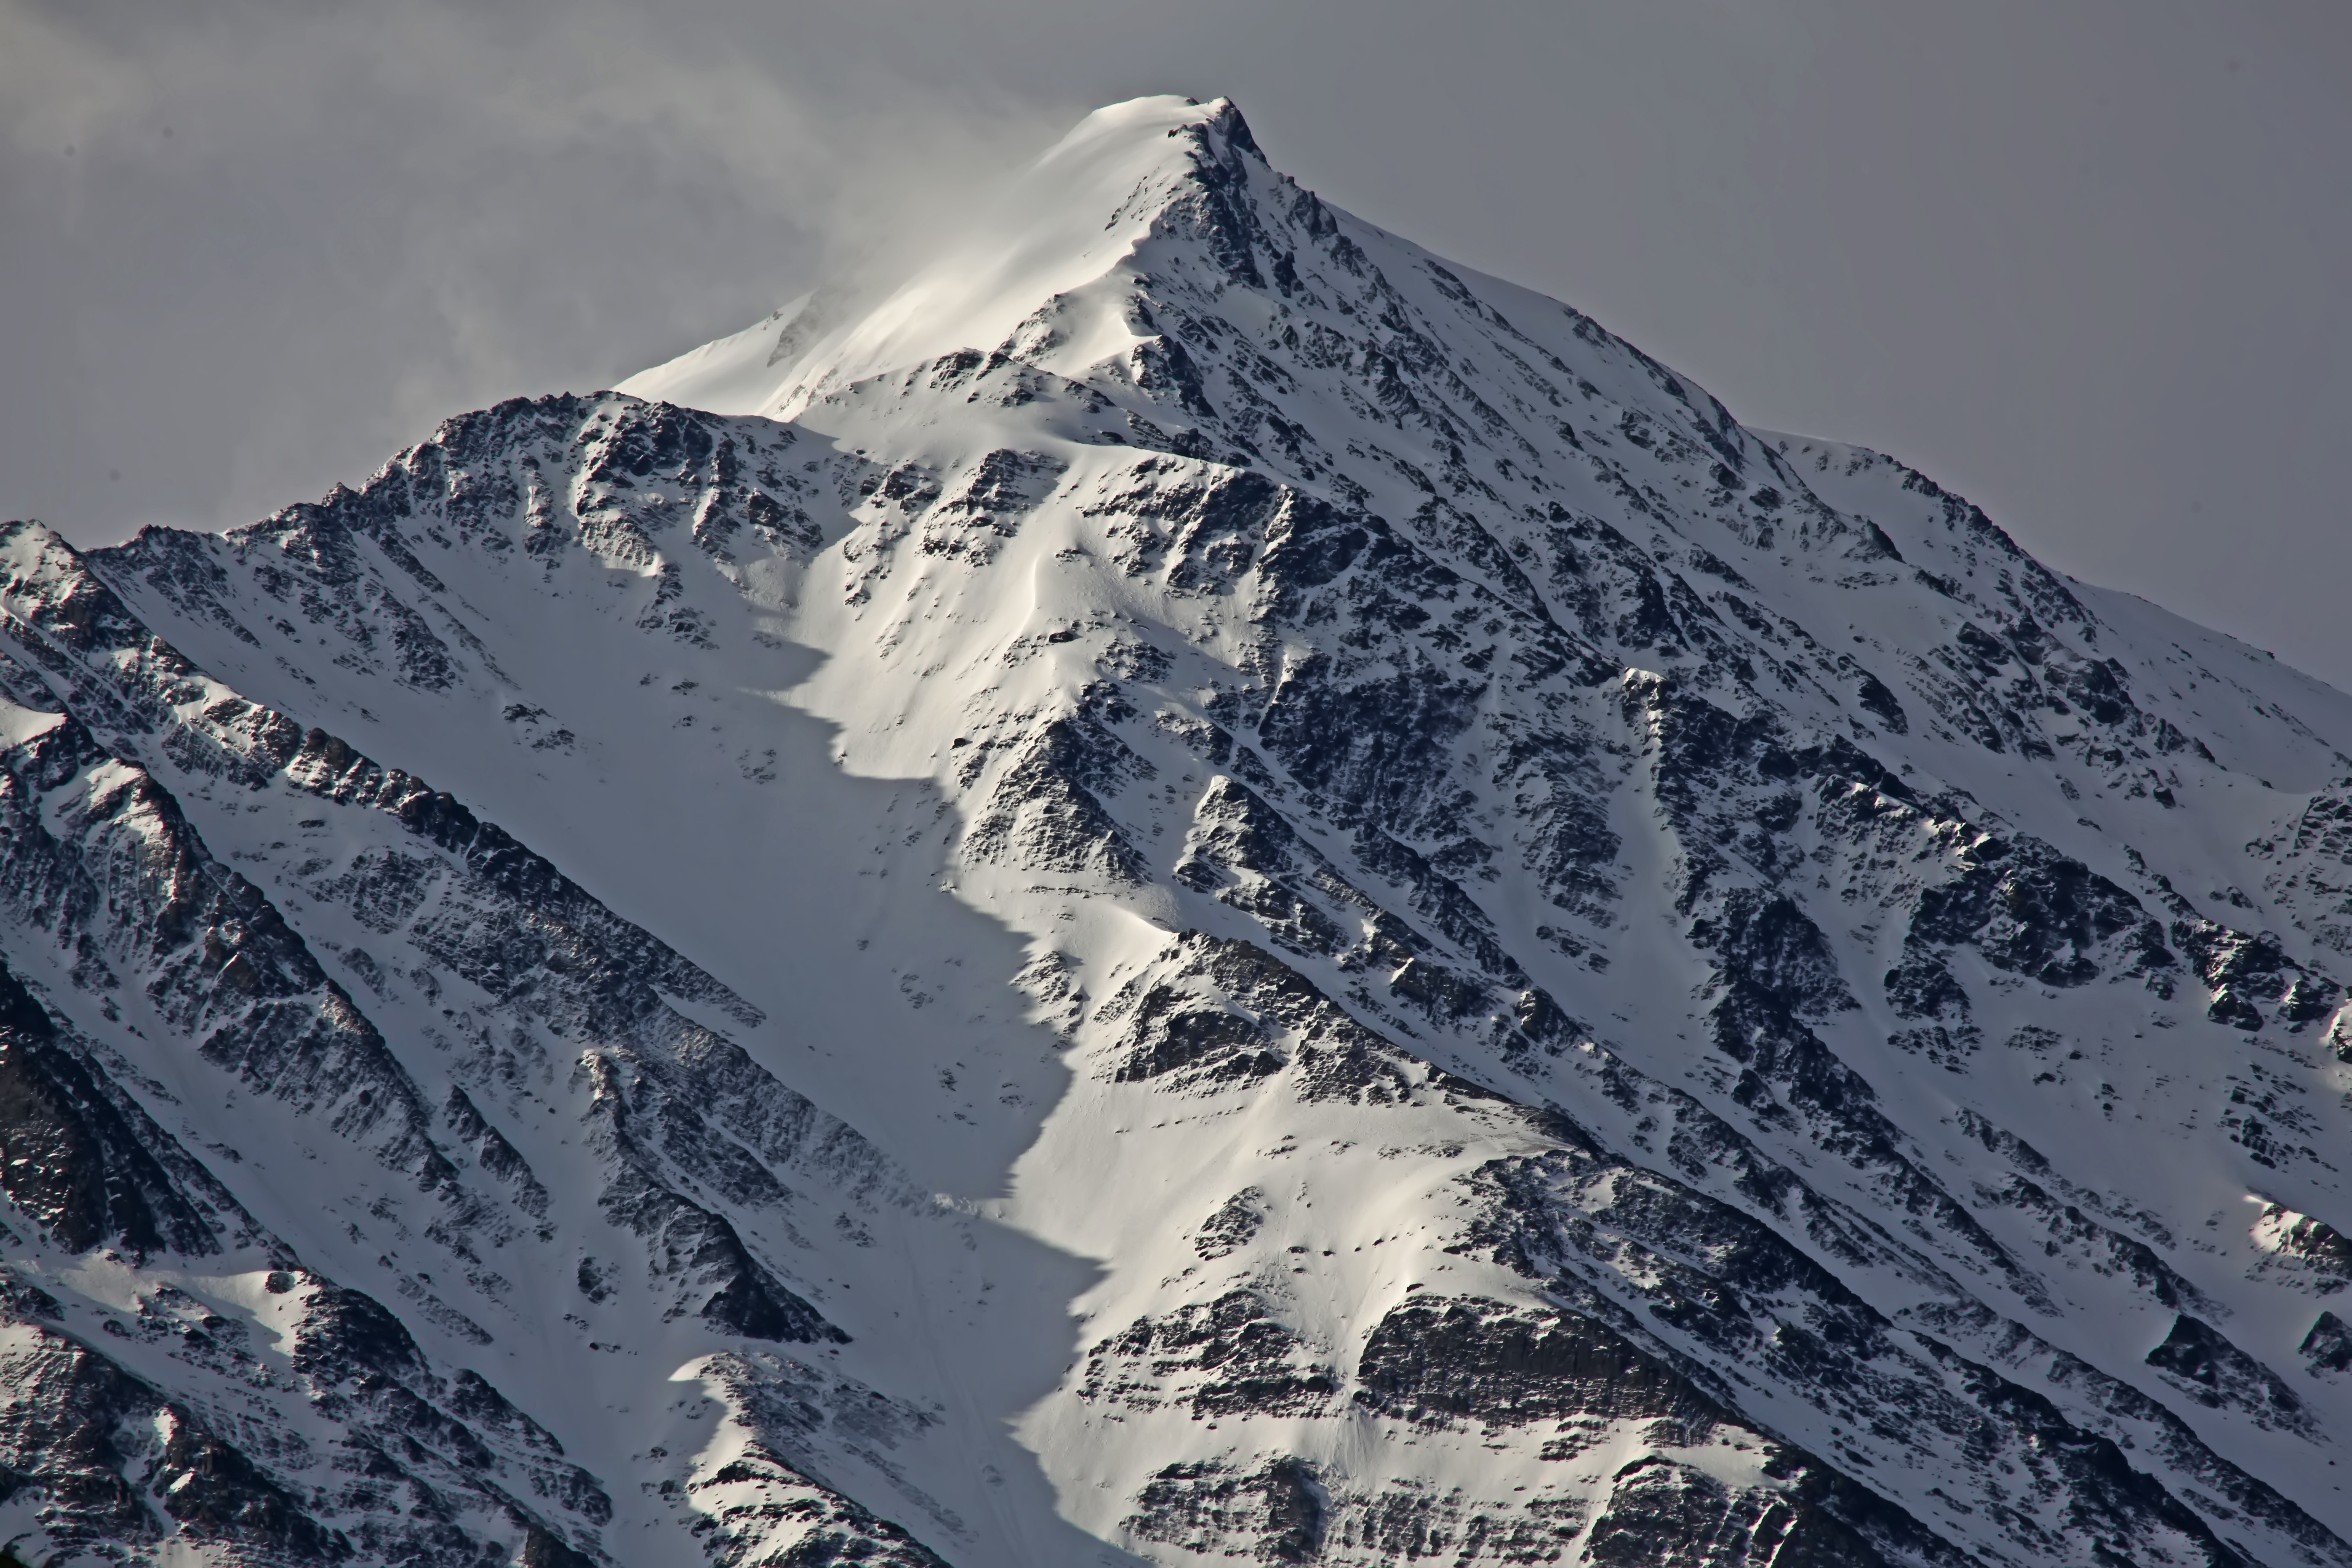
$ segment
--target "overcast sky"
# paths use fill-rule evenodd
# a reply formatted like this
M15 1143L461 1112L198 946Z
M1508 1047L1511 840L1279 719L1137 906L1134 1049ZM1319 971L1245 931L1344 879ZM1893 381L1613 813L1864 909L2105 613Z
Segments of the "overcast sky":
M965 202L1095 104L1151 91L1237 98L1276 163L1344 207L1449 256L1566 299L1712 389L1749 424L1855 440L1895 453L1970 497L2054 566L2149 596L2352 688L2352 9L2336 0L2184 5L2168 0L742 0L287 3L0 0L0 516L37 515L81 542L111 542L147 521L226 527L363 476L446 415L518 393L593 388L751 320L834 269L887 263L933 209Z

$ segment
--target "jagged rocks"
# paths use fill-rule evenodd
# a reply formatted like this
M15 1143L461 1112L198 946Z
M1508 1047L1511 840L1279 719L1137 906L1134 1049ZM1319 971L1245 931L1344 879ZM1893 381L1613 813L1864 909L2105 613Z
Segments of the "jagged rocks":
M1293 1331L1273 1316L1264 1300L1248 1290L1234 1290L1208 1302L1188 1304L1158 1319L1143 1319L1090 1350L1080 1396L1146 1410L1169 1403L1189 1409L1196 1419L1244 1415L1312 1415L1327 1405L1339 1388L1336 1375Z
M1924 947L1968 943L1996 969L2027 974L2047 985L2063 987L2084 984L2105 973L2100 958L2130 973L2151 973L2169 967L2177 961L2163 942L2162 928L2130 894L2079 862L2056 855L2045 845L1988 838L1963 850L1958 879L1923 893L1911 921L1910 940Z
M5 1377L9 1397L0 1426L0 1460L14 1485L37 1500L40 1531L56 1549L116 1551L144 1548L170 1535L190 1546L251 1550L267 1561L336 1563L352 1556L352 1544L310 1518L301 1502L179 1405L99 1353L40 1325L16 1319L0 1325L0 1377Z
M2314 1289L2325 1293L2340 1289L2352 1281L2352 1242L2327 1223L2274 1203L2265 1205L2250 1231L2254 1246L2272 1256L2268 1266L2294 1269L2307 1276Z
M1770 1485L1733 1489L1703 1471L1656 1456L1630 1463L1615 1479L1604 1510L1594 1521L1585 1542L1585 1560L1602 1568L1743 1568L1749 1563L1801 1563L1832 1568L1880 1568L1889 1561L1853 1531L1818 1507L1795 1500Z
M1297 1090L1304 1099L1394 1102L1412 1094L1413 1077L1402 1068L1393 1047L1326 996L1300 973L1253 944L1188 931L1179 938L1160 974L1129 983L1099 1016L1121 1025L1122 1060L1113 1075L1123 1082L1166 1077L1185 1087L1221 1087L1265 1079L1294 1068Z
M719 1563L2352 1563L2321 1459L2344 1436L2341 1283L2342 1012L2352 710L2267 659L2046 571L1965 500L1875 453L1763 432L1576 311L1447 265L1333 208L1275 171L1233 107L1167 100L1095 119L881 316L836 289L612 395L517 401L454 420L362 485L217 539L159 530L88 557L29 524L0 532L0 1131L11 1384L133 1413L54 1433L50 1545L125 1560L399 1562L418 1568ZM73 1402L10 1407L26 1433Z
M899 1526L818 1485L772 1454L754 1445L699 1477L688 1489L700 1510L719 1526L719 1560L728 1564L756 1563L773 1568L826 1568L853 1563L877 1568L944 1568L943 1561Z
M1218 1208L1195 1232L1194 1247L1204 1260L1213 1260L1227 1256L1247 1244L1263 1226L1265 1194L1252 1187L1235 1194Z
M845 1342L847 1335L782 1283L747 1247L740 1233L724 1215L693 1200L664 1176L668 1161L638 1131L649 1086L633 1068L635 1064L591 1054L582 1063L594 1089L595 1144L610 1157L609 1175L597 1205L614 1226L638 1238L646 1247L653 1279L677 1294L671 1311L693 1310L718 1329L751 1339L804 1343L824 1341ZM772 1173L755 1163L742 1166L758 1197L781 1190ZM675 1104L669 1096L653 1091L656 1118ZM663 1142L674 1149L681 1139L676 1127Z
M2315 1320L2298 1348L2307 1368L2315 1374L2338 1374L2352 1369L2352 1331L2336 1313L2323 1311Z
M2145 1362L2200 1403L2215 1408L2232 1407L2252 1416L2258 1424L2308 1433L2315 1428L2302 1400L2279 1377L2206 1323L2184 1313L2177 1316L2166 1339L2147 1353Z
M150 1252L213 1253L221 1249L219 1231L245 1218L217 1185L200 1194L191 1193L155 1155L167 1141L129 1097L114 1091L103 1074L60 1040L50 1018L11 973L0 966L0 1182L13 1204L60 1247L79 1253L113 1245L142 1258Z
M2171 932L2213 995L2208 1017L2249 1032L2263 1028L2266 1020L2257 1003L2273 1003L2278 1018L2296 1028L2335 1013L2344 1001L2345 990L2337 982L2305 971L2304 965L2288 956L2274 933L2248 934L2204 919L2177 919Z
M1358 1370L1359 1401L1371 1408L1421 1421L1470 1420L1494 1426L1517 1426L1587 1415L1613 1419L1673 1418L1703 1426L1717 1415L1706 1400L1655 1359L1602 1325L1570 1313L1529 1311L1490 1300L1416 1300L1391 1310L1370 1333Z
M1256 1561L1297 1564L1318 1559L1325 1544L1329 1504L1310 1467L1295 1458L1276 1458L1254 1474L1238 1476L1223 1465L1202 1462L1176 1463L1160 1470L1138 1499L1138 1510L1127 1522L1127 1529L1142 1541L1162 1542L1204 1555L1229 1553L1236 1542L1250 1542Z
M987 808L976 818L965 843L973 858L1068 874L1099 874L1115 881L1135 883L1143 880L1143 863L1100 798L1139 770L1129 752L1093 719L1055 720L1024 745L993 783Z

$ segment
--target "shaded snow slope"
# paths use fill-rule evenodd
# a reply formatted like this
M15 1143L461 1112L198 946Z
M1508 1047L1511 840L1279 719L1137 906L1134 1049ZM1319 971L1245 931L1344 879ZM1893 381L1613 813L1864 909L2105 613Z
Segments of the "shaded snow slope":
M87 555L30 524L0 540L0 1184L7 1189L2 1521L27 1560L1030 1565L1104 1563L2350 1563L2344 1154L2352 1076L2352 709L2343 696L2154 607L2050 574L1966 501L1877 453L1757 430L1570 308L1459 268L1331 208L1272 169L1232 106L1149 99L1093 115L928 270L878 303L824 292L606 395L515 402L455 419L367 482L221 537L159 530Z

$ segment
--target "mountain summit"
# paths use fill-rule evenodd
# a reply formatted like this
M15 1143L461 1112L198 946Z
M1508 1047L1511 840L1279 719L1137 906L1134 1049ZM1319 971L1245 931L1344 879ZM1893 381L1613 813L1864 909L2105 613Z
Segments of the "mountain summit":
M0 1536L25 1563L1023 1568L1126 1563L2352 1564L2346 1151L2352 1146L2352 700L2152 606L2049 572L1967 501L1874 452L1760 430L1570 307L1457 267L1333 208L1271 167L1233 105L1153 98L1097 112L895 290L829 290L599 395L520 400L453 419L364 483L221 536L158 530L86 553L31 522L0 531Z

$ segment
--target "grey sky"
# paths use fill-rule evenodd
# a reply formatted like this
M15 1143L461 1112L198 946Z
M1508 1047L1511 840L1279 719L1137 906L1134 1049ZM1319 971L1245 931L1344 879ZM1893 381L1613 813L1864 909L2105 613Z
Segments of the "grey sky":
M1709 386L1748 423L1853 439L1895 453L1969 495L2053 565L2148 595L2352 687L2352 489L2340 476L2352 425L2352 13L2335 2L1673 0L1603 5L1510 0L511 0L479 11L419 1L0 4L0 515L38 515L81 542L107 542L150 520L222 527L360 477L446 415L517 392L591 388L749 321L830 269L890 256L930 205L984 199L987 174L1036 150L1093 104L1155 90L1237 97L1276 163L1341 205L1453 257L1562 297Z

